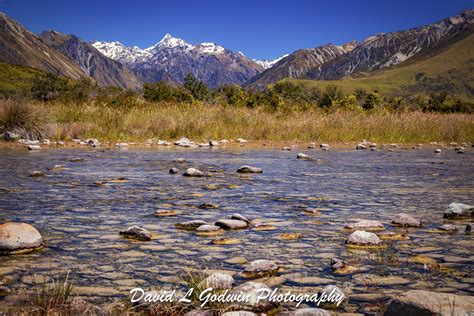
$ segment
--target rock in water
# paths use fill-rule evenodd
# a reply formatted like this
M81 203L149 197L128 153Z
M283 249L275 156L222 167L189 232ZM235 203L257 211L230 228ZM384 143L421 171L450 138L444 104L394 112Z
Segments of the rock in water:
M37 150L41 150L41 147L38 145L29 145L27 146L28 150L33 150L31 151Z
M349 229L355 229L360 230L358 229L369 230L383 230L384 226L381 222L372 220L363 220L356 223L352 223L348 224L345 225L344 228Z
M219 142L217 141L211 140L210 142L209 140L209 144L212 148L213 147L219 146Z
M376 234L364 231L363 231L358 230L350 234L346 240L346 244L350 245L363 246L377 246L382 244L381 240L379 238Z
M215 222L215 225L220 227L224 229L243 229L248 227L248 223L244 221L240 220L232 219L222 219Z
M324 294L327 298L327 301L322 303L320 306L326 309L335 309L342 306L347 300L347 297L342 289L337 286L333 285L327 285L318 292L318 297L320 297Z
M438 149L435 150L434 153L439 154L443 151L442 150L438 148Z
M263 291L267 292L272 290L269 287L262 283L254 282L247 282L240 285L231 291L231 295L240 295L240 297L244 297L249 298L239 302L235 302L236 305L238 305L244 309L250 309L255 312L259 313L270 310L276 307L276 304L266 299L259 298Z
M8 222L0 225L0 255L4 255L24 253L30 252L41 248L43 244L42 237L40 233L32 226L26 223Z
M206 288L212 288L215 290L220 290L229 289L233 287L234 281L233 277L225 273L217 272L215 272L208 276L202 283L202 285Z
M474 297L472 296L457 295L449 293L443 293L420 290L411 290L393 296L383 316L389 316L408 315L406 316L425 315L471 315L474 310Z
M201 220L193 220L191 221L183 222L175 224L175 227L179 229L190 230L195 230L199 227L207 224L205 221Z
M303 153L298 153L297 155L297 159L307 160L311 160L312 158L312 157Z
M20 138L20 135L10 131L6 131L3 135L3 140L8 142L9 141L14 141Z
M199 226L196 230L196 234L202 236L215 236L220 235L223 233L223 229L220 227L215 225L206 224Z
M451 203L445 212L443 217L449 219L459 219L473 217L474 215L474 207L466 204L460 203Z
M179 170L176 168L171 168L169 171L170 174L175 174L179 173Z
M86 139L85 141L87 144L88 145L92 147L97 147L101 145L99 141L96 139Z
M241 167L237 170L237 172L242 173L263 173L263 170L259 168L245 165Z
M132 226L134 227L130 227L125 230L119 232L119 234L125 237L134 239L147 241L151 240L152 234L147 230L143 228L136 226Z
M187 168L183 175L185 176L192 177L203 177L204 175L200 170L193 168Z
M248 218L240 214L239 214L236 213L231 215L231 219L239 220L242 221L249 223L251 222Z
M272 275L279 271L279 266L274 262L269 260L261 259L262 260L257 260L253 261L246 265L243 272L245 276L253 278L264 276Z
M404 213L400 213L395 215L395 217L392 221L393 224L397 226L406 227L421 227L422 225L421 221L420 221L416 219L412 216Z
M33 171L28 175L31 177L42 177L44 176L44 172L40 171Z

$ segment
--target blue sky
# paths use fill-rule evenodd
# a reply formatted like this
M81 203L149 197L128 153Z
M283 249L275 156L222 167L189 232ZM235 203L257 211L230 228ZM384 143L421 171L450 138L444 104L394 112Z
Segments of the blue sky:
M149 47L157 42L168 32L193 44L206 41L215 42L235 51L240 51L252 58L275 58L300 48L314 47L328 43L341 44L354 39L361 40L374 33L394 31L424 25L474 7L474 1L456 0L343 0L339 1L321 0L226 0L134 0L82 0L0 0L0 10L11 16L36 34L49 28L68 34L74 34L85 40L119 41L129 46Z

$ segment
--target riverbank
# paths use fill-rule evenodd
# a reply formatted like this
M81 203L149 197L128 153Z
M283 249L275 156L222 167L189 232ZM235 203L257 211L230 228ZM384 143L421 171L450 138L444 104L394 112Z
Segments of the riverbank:
M273 142L290 143L304 142L353 144L363 139L378 143L412 144L438 142L474 142L474 120L472 114L451 114L412 112L393 112L386 110L364 112L344 110L326 111L314 108L295 108L271 109L264 107L252 108L239 106L177 103L153 103L142 100L132 105L101 103L97 101L84 103L41 102L22 104L4 100L0 105L0 125L18 126L21 131L30 129L38 133L46 133L51 140L64 140L96 138L104 142L145 142L149 139L175 140L185 136L199 143L214 140L242 138L263 143Z

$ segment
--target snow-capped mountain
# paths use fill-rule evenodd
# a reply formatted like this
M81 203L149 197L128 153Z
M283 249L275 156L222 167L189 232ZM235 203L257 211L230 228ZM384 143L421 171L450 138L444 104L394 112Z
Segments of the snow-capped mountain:
M286 54L278 58L272 60L264 59L261 60L253 59L253 61L260 65L265 69L271 68L272 67L281 60L289 55L290 54Z
M215 43L207 42L193 45L179 38L175 38L170 34L166 34L159 42L149 48L143 49L136 47L128 47L118 42L95 42L91 44L104 55L128 66L145 82L153 82L164 79L176 83L182 83L185 76L190 72L213 88L223 84L242 84L255 75L264 70L262 66L248 58L240 52L236 53Z
M102 54L123 64L134 64L132 63L143 61L152 56L153 55L149 51L140 49L136 46L132 47L128 47L117 41L111 42L104 42L96 41L91 43L95 48L99 50Z

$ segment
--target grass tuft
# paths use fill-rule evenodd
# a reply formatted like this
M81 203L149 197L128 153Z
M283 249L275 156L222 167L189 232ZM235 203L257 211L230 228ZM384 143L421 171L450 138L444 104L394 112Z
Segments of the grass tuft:
M45 109L24 101L6 100L0 100L0 134L9 131L18 134L23 138L33 140L39 140L48 137L48 125L49 119Z

